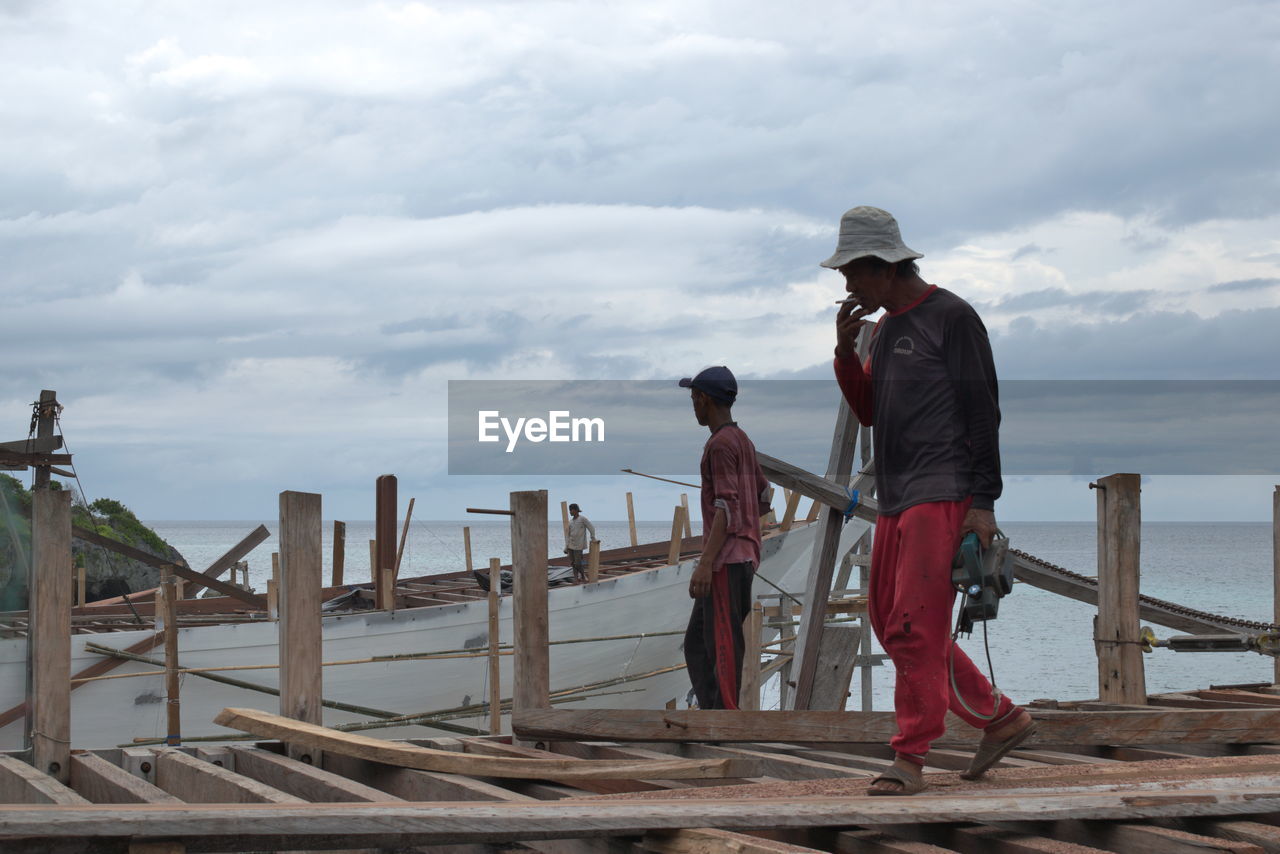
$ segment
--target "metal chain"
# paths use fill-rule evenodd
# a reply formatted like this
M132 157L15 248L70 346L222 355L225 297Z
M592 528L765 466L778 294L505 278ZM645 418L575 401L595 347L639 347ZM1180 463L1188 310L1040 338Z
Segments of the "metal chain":
M1224 625L1252 631L1267 632L1280 632L1280 625L1209 613L1145 595L1140 595L1140 601L1147 604L1160 607L1177 614ZM1076 573L1020 550L1010 549L1011 553L1044 569L1096 588L1098 581L1094 578Z

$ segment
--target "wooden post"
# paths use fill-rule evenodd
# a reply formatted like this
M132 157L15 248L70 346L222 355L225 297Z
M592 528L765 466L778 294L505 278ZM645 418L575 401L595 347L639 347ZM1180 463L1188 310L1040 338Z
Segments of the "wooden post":
M799 503L802 496L798 491L791 491L787 497L783 519L780 527L782 531L789 531L794 523Z
M674 565L678 563L681 548L683 529L683 515L681 505L675 505L671 533L671 537L667 559L667 564Z
M512 694L514 710L549 708L549 650L547 566L547 491L510 492L513 587L513 659L514 685Z
M822 631L839 542L844 522L843 513L829 506L821 515L811 560L799 630L796 639L793 673L795 685L792 709L807 709L813 686ZM843 485L847 484L854 457L858 423L847 403L841 398L826 476Z
M497 558L491 558L489 565L490 588L488 594L488 628L489 702L489 734L501 734L501 686L499 645L500 641L500 622L499 618L500 600L500 577L501 561Z
M272 570L272 579L278 583L280 578L280 557L279 552L273 552L271 556Z
M279 496L281 566L279 638L280 664L280 715L315 724L322 724L322 633L321 626L322 548L321 496L317 494L286 491ZM320 767L318 751L289 745L289 757Z
M377 578L377 541L373 539L368 541L369 549L370 577L370 583L375 586L375 605L380 605L376 598L377 596L376 588Z
M335 520L333 524L333 541L332 586L342 586L343 582L345 563L345 545L346 527L345 522Z
M630 542L633 547L638 545L638 541L635 515L633 499L633 494L627 491L626 496L627 509L629 526Z
M59 405L56 398L56 392L51 390L41 390L36 413L36 439L52 439ZM48 487L51 480L51 473L48 466L35 466L33 482L33 489Z
M166 746L177 746L181 744L181 729L179 659L177 624L177 603L178 597L177 578L171 570L162 571L160 588L157 592L157 615L162 615L162 622L157 619L157 631L163 631L164 655L166 682L167 720Z
M83 606L86 604L87 590L86 567L82 563L76 567L76 604Z
M412 514L416 499L412 496L406 510L406 516L404 521L398 548L396 553L393 576L393 582L398 582L399 575L405 547L409 531Z
M377 605L379 609L390 610L394 607L394 590L388 587L386 570L393 569L395 564L395 537L398 514L397 479L395 475L381 475L376 480L376 519L375 523L376 559L373 568L373 581L375 586Z
M33 767L65 783L69 782L71 708L70 704L72 561L71 540L71 493L65 490L51 491L47 485L33 490L32 527L32 577L30 581L30 654L33 663L31 717Z
M681 505L684 519L683 536L690 539L693 536L691 528L688 498L687 493L681 493Z
M818 500L814 498L808 513L805 518L806 522L812 522L818 520L819 513L822 508L822 503Z
M1103 703L1146 704L1145 682L1140 640L1139 604L1141 515L1140 510L1140 474L1114 474L1098 480L1098 614L1095 620L1095 647L1098 659L1099 699Z
M267 580L266 584L267 610L267 616L269 620L274 621L279 620L279 581L275 577Z
M563 546L567 549L568 543L570 519L567 501L560 501L560 507L562 516L563 538Z
M599 579L600 557L600 540L594 539L589 542L589 549L587 571L587 579L588 583L596 583Z
M473 563L471 546L470 527L465 525L463 529L463 534L465 557L465 563L468 574L473 573Z
M1273 608L1273 622L1280 622L1280 485L1276 485L1273 495L1273 567L1275 602ZM1274 681L1280 684L1280 656L1274 659Z
M760 657L761 638L763 623L763 610L761 602L755 601L746 622L744 644L745 651L739 701L739 708L743 710L759 710L761 666Z

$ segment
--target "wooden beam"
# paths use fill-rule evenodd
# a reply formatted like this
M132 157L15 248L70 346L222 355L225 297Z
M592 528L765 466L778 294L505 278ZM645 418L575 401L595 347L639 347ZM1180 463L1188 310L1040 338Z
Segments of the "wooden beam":
M745 651L739 700L739 709L749 711L759 710L760 701L761 675L761 638L763 626L763 611L761 602L757 601L752 604L752 609L746 620L744 646Z
M49 454L63 448L63 437L55 435L44 438L33 437L29 439L0 442L0 451L24 454L32 453L39 454Z
M1141 519L1140 508L1140 474L1115 474L1098 480L1098 609L1094 637L1097 656L1100 702L1143 704L1146 700L1144 666L1140 644L1139 592Z
M354 733L341 732L256 710L227 708L215 717L216 723L267 738L276 738L359 758L423 770L497 777L523 777L558 780L632 778L683 779L727 777L728 763L724 761L676 760L648 762L588 762L573 760L539 760L480 757L372 738Z
M799 467L758 451L757 459L769 480L776 484L799 492L807 497L815 499L830 508L843 512L849 503L849 497L844 487L833 480L813 474ZM854 516L869 522L875 522L878 506L876 499L864 494L874 483L873 467L866 467L854 480L850 487L859 491L860 499L853 512Z
M71 724L70 690L71 636L70 612L72 606L71 493L65 490L55 491L45 487L33 489L32 532L31 626L29 650L32 678L31 734L34 766L65 784L69 779Z
M946 795L921 794L910 798L608 799L575 799L552 802L368 804L257 804L173 805L0 806L0 842L43 844L94 835L96 840L159 839L182 843L215 839L218 845L236 850L300 847L372 847L638 835L651 831L690 828L730 829L871 826L923 822L1055 821L1075 819L1132 821L1137 819L1260 814L1280 810L1280 778L1270 777L1243 791L1201 785L1177 791L1055 792Z
M644 852L651 854L731 854L801 854L820 850L728 831L703 828L668 831L651 831L633 846L633 851Z
M281 564L279 639L280 675L280 711L283 716L315 724L322 723L322 649L321 608L322 565L321 496L317 494L285 491L279 497ZM289 745L289 757L320 765L320 759L301 747Z
M333 525L333 541L331 586L338 587L343 585L345 561L346 522L334 520Z
M688 497L688 493L681 493L681 503L683 523L683 537L686 538L692 537L692 533Z
M233 546L200 574L204 576L218 577L225 571L232 568L255 548L270 537L270 532L264 525L260 525ZM184 598L195 598L200 591L209 585L203 580L192 580L184 587Z
M72 805L89 804L87 800L53 777L7 754L0 754L0 802L8 804L43 804ZM0 849L8 850L1 844Z
M774 741L811 743L885 744L897 731L893 712L666 710L580 710L546 709L518 711L513 717L513 732L526 739L563 740L730 742ZM1032 717L1040 723L1039 731L1025 746L1110 744L1114 745L1276 743L1280 738L1280 709L1161 709L1104 712L1031 709ZM953 716L948 716L948 731L933 744L940 748L972 748L979 734Z
M587 568L587 583L598 583L600 571L600 541L597 539L592 539L589 544Z
M404 520L400 539L396 554L393 578L393 582L398 582L403 556L409 532L412 515L416 498L412 496L406 510L406 516Z
M549 669L547 575L547 491L510 492L512 562L514 579L513 598L514 685L512 695L514 709L532 709L549 707Z
M1068 842L1134 854L1209 854L1213 852L1231 852L1235 854L1257 854L1260 850L1255 845L1210 837L1158 826L1125 822L1106 822L1066 820L1046 824L1018 823L1005 824L1011 829L1047 836Z
M787 497L782 521L779 528L783 531L789 531L794 523L800 499L803 497L798 491L789 491Z
M502 709L500 643L500 604L501 598L500 559L491 557L489 570L490 586L487 599L488 609L488 638L489 728L490 734L499 734L501 730Z
M1277 485L1273 493L1273 593L1274 597L1273 606L1273 622L1280 623L1280 485ZM1276 657L1273 661L1273 682L1280 683L1280 657Z
M639 546L637 532L633 496L632 492L626 492L626 499L629 529L630 543L632 547Z
M849 694L849 689L863 629L860 625L842 623L822 626L814 679L809 705L811 709L827 709L844 711Z
M228 749L234 758L235 773L251 778L276 790L309 802L384 802L395 798L373 787L352 781L338 774L257 747L233 746Z
M671 534L667 556L667 564L672 565L678 564L683 540L682 536L684 524L681 505L674 506Z
M394 592L388 572L394 568L395 554L395 531L398 518L398 481L395 475L380 475L376 481L375 533L376 551L376 561L371 565L372 578L375 588L378 609L385 610L394 610Z
M183 803L179 799L94 753L82 752L71 755L70 769L71 787L89 802L100 804L148 803Z
M471 530L469 526L463 526L463 535L465 562L465 567L468 574L472 573L474 569L473 564L471 541L470 534Z
M177 612L178 591L176 578L170 569L162 570L160 590L157 595L157 608L162 617L156 621L157 632L163 632L167 722L166 745L177 746L181 741L181 721L179 659Z
M75 538L97 545L158 569L170 567L175 574L189 582L198 583L244 602L259 610L265 610L266 605L264 597L251 594L237 586L226 583L218 579L198 573L186 566L171 563L141 550L116 541L90 530L74 525L71 532Z
M839 544L845 520L841 509L830 508L820 517L805 588L804 607L796 637L791 675L795 687L790 696L791 708L806 709L811 707L826 605L831 588ZM843 486L851 471L856 448L857 420L842 396L840 403L827 471L836 478L836 485Z
M211 763L188 755L180 750L167 748L155 751L155 770L157 787L190 804L252 804L259 803L282 804L302 804L303 800Z

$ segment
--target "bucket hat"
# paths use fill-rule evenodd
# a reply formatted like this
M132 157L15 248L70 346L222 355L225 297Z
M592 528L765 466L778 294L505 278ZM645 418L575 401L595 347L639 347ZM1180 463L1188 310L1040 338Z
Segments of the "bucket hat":
M870 206L861 206L850 209L842 216L836 252L820 264L824 267L836 269L862 257L873 256L890 263L921 258L924 254L913 251L903 243L898 225L893 216L883 209Z

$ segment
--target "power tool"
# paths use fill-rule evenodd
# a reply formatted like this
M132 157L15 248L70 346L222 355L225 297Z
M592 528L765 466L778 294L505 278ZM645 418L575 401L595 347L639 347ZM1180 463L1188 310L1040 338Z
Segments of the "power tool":
M964 594L957 629L958 633L971 634L974 622L988 621L996 618L1000 599L1013 589L1013 562L1009 553L1009 539L999 532L993 539L990 547L984 550L976 532L969 532L964 536L953 561L952 582L956 590Z

